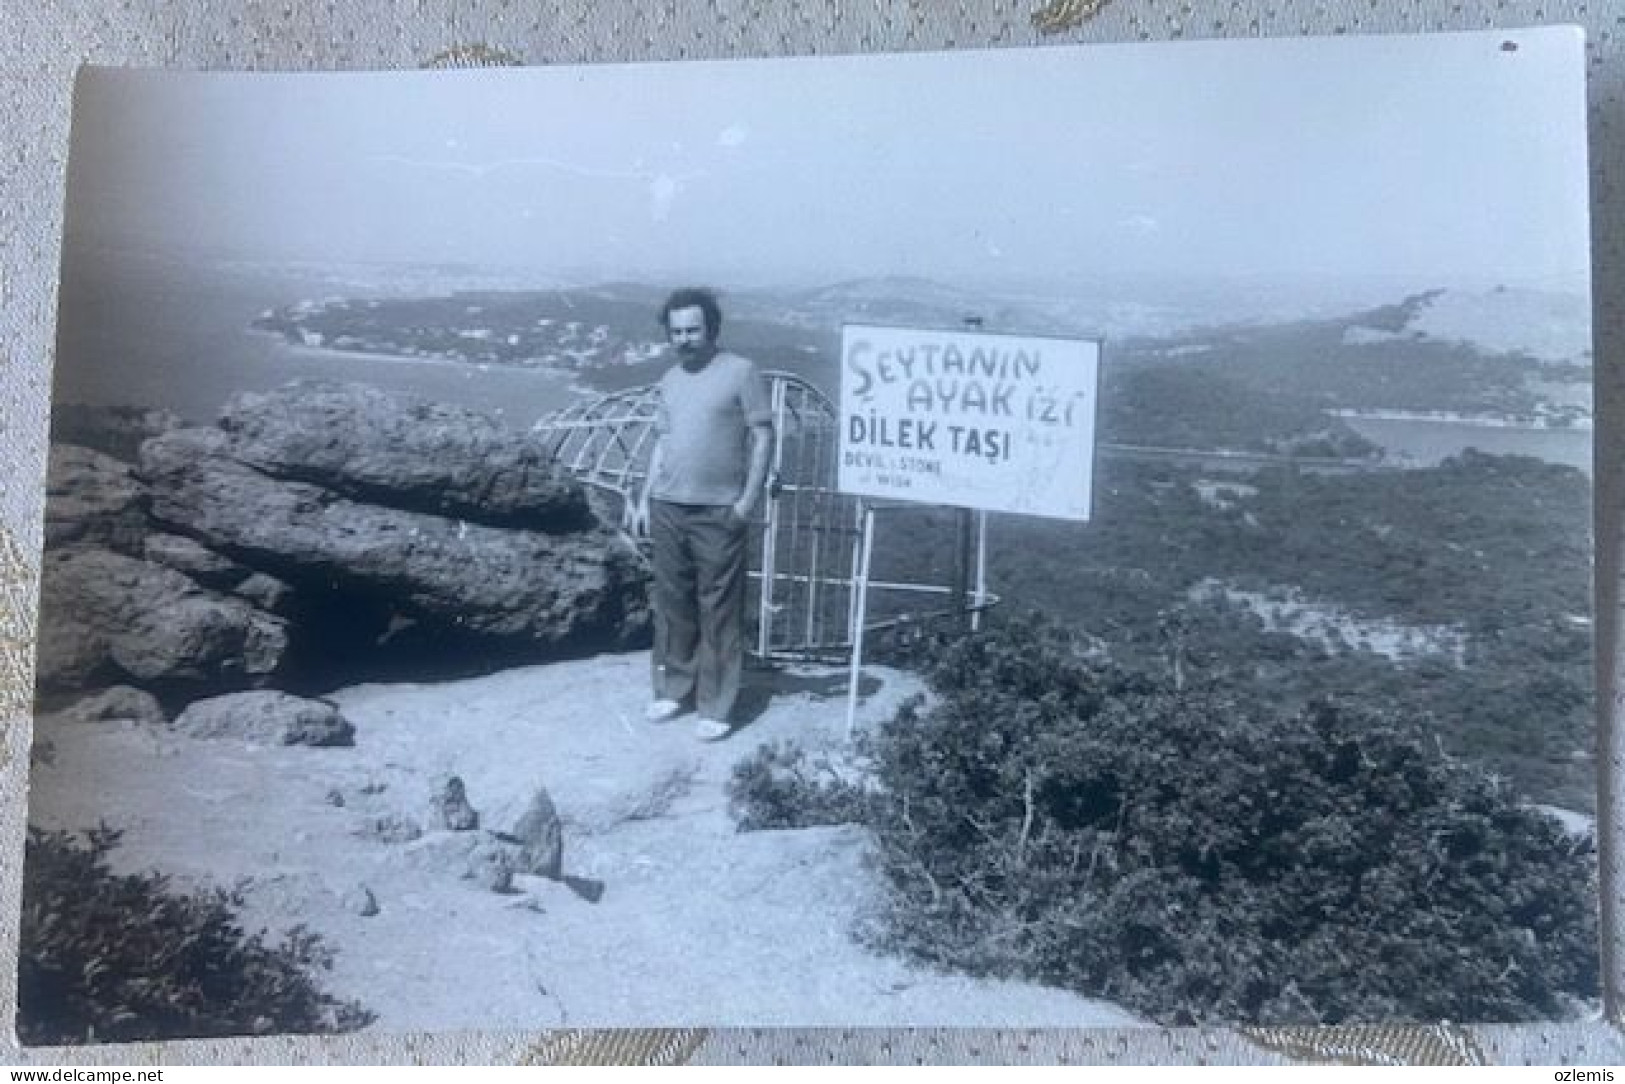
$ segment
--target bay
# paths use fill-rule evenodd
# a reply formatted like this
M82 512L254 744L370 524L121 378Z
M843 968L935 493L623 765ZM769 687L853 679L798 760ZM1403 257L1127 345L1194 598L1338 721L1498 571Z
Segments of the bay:
M166 260L125 261L91 265L81 260L62 275L54 402L167 408L194 422L211 421L230 397L241 392L270 390L297 378L355 381L487 412L519 428L582 397L568 373L322 350L290 345L279 336L249 329L250 322L268 308L331 296L384 296L378 288L336 283L320 275Z

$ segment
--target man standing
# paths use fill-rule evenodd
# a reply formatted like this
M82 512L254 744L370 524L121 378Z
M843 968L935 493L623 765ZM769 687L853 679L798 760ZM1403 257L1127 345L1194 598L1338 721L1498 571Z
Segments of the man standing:
M629 518L634 533L648 533L653 547L654 598L653 697L646 714L654 723L673 718L692 704L697 713L696 735L711 742L727 736L743 676L745 567L748 527L765 484L771 448L772 416L764 383L752 361L718 348L722 312L710 290L687 288L674 291L659 313L677 361L661 378L655 444L644 489Z

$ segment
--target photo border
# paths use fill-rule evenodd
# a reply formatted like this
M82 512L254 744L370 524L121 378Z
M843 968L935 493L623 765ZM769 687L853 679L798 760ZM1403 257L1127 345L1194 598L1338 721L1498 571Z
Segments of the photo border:
M885 9L885 5L795 2L754 20L744 4L712 3L687 18L629 0L562 0L544 21L511 9L436 0L414 5L373 0L335 12L318 0L297 0L228 12L225 5L175 10L161 0L142 0L113 9L0 0L19 31L0 45L0 385L0 448L14 481L0 487L0 854L0 1017L15 1018L21 856L25 831L44 471L72 84L80 63L224 70L365 70L455 66L669 60L1165 40L1186 36L1243 37L1497 28L1511 13L1495 0L1388 0L1361 16L1309 0L1173 3L1121 0L1059 32L1054 3L961 0L949 10ZM668 1064L672 1063L1245 1064L1344 1062L1383 1064L1625 1064L1625 738L1619 727L1625 668L1618 641L1625 532L1620 465L1625 459L1625 368L1618 360L1625 330L1625 48L1608 6L1557 0L1544 6L1544 22L1587 26L1591 149L1596 416L1595 541L1599 801L1598 822L1604 1019L1591 1023L1314 1028L1086 1029L659 1029L290 1037L71 1047L17 1047L9 1026L0 1029L0 1061L13 1064L260 1063Z

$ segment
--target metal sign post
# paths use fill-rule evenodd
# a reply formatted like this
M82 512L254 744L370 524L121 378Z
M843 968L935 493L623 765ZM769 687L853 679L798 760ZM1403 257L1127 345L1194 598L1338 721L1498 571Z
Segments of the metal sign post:
M862 499L850 614L851 667L846 735L854 733L869 589L891 586L870 582L875 511L899 504L952 507L955 543L952 582L942 591L963 630L980 629L980 612L988 604L986 553L988 511L1088 522L1092 510L1094 453L1101 345L1098 340L987 333L974 318L969 329L921 328L847 323L842 326L837 491Z
M864 627L866 622L867 594L873 546L874 522L874 509L868 502L860 502L861 526L859 537L855 542L855 569L850 642L852 646L850 668L846 728L846 737L849 742L854 733L862 666Z
M976 514L976 540L974 606L971 615L971 628L973 632L980 629L983 611L987 605L988 596L986 580L987 567L986 556L987 528L987 514L985 510L978 510Z

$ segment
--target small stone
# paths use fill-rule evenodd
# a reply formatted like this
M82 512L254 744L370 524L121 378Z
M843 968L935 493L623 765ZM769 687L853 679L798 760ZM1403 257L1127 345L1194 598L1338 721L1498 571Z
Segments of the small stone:
M379 906L373 893L367 886L358 884L352 888L345 894L343 902L346 908L353 913L363 917L371 917L379 914Z
M558 880L562 873L562 826L553 803L545 788L539 786L528 807L514 827L510 834L521 847L518 863L519 872Z
M342 792L337 788L330 788L325 795L325 801L330 805L341 808L346 805L346 800Z
M493 841L476 846L469 855L466 876L487 890L501 895L513 892L514 864L508 849Z
M409 843L419 839L423 834L421 827L409 819L394 815L385 815L373 819L363 826L359 834L387 843Z
M508 905L510 909L528 911L539 914L547 913L544 905L540 899L531 895L524 895Z
M430 821L432 826L455 831L469 831L479 828L479 815L468 802L464 782L458 776L451 776L443 784L440 790L431 800L431 812Z

